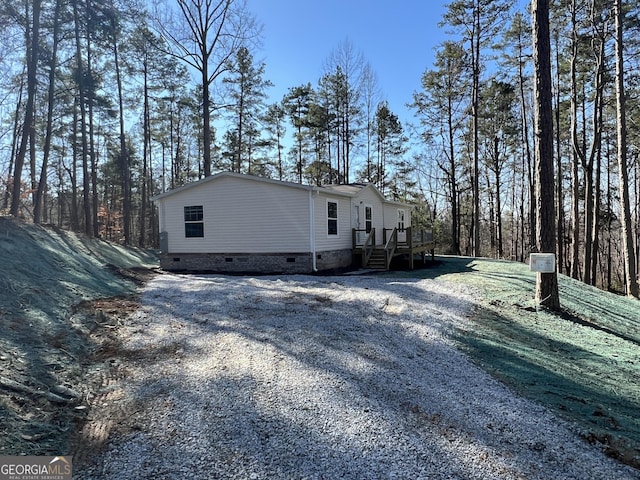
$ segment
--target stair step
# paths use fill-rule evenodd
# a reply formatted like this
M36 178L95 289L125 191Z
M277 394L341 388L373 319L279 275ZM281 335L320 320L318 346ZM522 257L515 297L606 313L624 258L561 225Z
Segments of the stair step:
M385 250L381 249L376 249L372 251L367 263L367 268L378 270L387 270Z

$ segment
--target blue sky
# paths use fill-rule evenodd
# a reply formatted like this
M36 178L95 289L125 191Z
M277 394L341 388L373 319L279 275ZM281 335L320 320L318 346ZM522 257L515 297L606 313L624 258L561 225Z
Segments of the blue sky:
M420 88L420 79L423 72L432 66L437 46L447 39L447 33L438 27L449 1L436 0L248 0L248 8L263 26L263 49L254 55L256 59L262 59L266 65L265 78L270 80L276 85L269 92L272 101L279 101L289 88L310 82L315 87L323 71L323 64L332 51L348 38L355 50L360 51L376 73L383 98L389 101L391 110L398 115L403 123L413 121L411 111L404 105L412 100L412 93Z

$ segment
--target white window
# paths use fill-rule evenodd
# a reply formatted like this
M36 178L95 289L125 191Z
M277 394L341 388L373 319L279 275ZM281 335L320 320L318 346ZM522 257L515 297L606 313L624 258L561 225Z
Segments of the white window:
M367 234L371 232L372 228L373 221L372 216L372 206L366 204L365 209L365 230Z
M405 210L403 209L399 209L397 210L398 214L398 230L403 231L405 230Z
M202 204L197 206L185 206L184 209L185 233L185 238L191 238L204 237L203 210Z
M327 201L327 231L328 235L338 235L338 203L333 201Z

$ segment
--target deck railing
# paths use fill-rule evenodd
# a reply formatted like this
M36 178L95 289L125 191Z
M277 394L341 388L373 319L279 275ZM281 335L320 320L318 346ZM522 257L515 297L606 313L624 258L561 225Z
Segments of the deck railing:
M419 247L433 242L433 233L431 229L414 230L411 226L404 229L383 229L383 244L386 244L390 234L393 234L393 230L397 230L397 242L400 247L405 248ZM352 229L352 244L354 249L359 248L364 248L365 243L360 240L362 234L366 233L366 229ZM375 228L370 231L374 233L372 240L373 240L373 245L376 245ZM404 232L404 239L399 235Z
M416 231L415 232L410 226L407 230L407 242L410 248L414 246L418 246L427 244L433 242L433 234L432 230L426 230L424 229Z
M367 237L362 247L362 265L365 266L367 265L372 254L374 250L375 244L375 228L372 228ZM355 229L354 231L354 238L355 236Z
M397 247L398 228L394 228L388 240L385 244L384 251L385 249L385 256L386 268L388 269L390 265L394 253Z
M392 258L399 255L408 255L409 258L410 268L413 268L414 254L419 253L424 259L427 251L430 250L433 259L434 249L433 234L431 230L424 230L414 231L409 227L405 229L394 228L392 229L382 229L382 245L376 245L376 232L374 228L369 232L363 229L352 229L352 242L354 254L361 255L362 265L367 267L372 256L376 256L381 255L383 251L387 270L389 268ZM367 234L365 241L361 241L365 233Z

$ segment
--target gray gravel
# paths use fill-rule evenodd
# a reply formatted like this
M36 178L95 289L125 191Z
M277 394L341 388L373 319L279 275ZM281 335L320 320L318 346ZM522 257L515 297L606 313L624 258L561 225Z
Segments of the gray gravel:
M471 320L473 292L441 281L366 277L257 277L183 276L164 274L151 281L144 290L142 307L123 330L126 347L138 361L131 363L122 401L130 411L127 428L111 438L104 453L76 471L77 478L114 479L487 479L638 479L639 472L615 462L581 439L571 427L540 406L516 396L471 363L448 338L451 330Z

